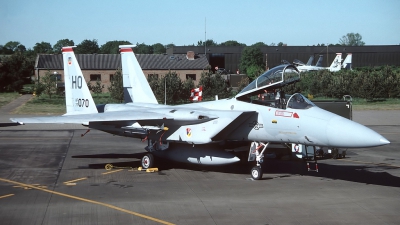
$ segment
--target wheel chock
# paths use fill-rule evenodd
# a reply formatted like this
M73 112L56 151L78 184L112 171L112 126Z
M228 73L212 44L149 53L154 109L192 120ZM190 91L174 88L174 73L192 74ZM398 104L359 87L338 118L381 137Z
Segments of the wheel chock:
M158 170L158 168L149 168L145 171L147 172L151 172L151 173L159 171Z
M138 167L138 171L152 172L151 173L159 171L158 170L158 168L153 168L143 169L142 167Z

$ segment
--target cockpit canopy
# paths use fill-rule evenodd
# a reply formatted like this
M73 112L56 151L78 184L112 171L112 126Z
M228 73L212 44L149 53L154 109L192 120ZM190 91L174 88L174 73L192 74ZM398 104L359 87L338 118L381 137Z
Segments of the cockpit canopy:
M284 64L286 65L281 65L273 68L265 72L252 82L239 93L236 96L236 98L243 98L251 96L262 92L280 88L288 84L298 81L300 78L300 73L294 65L290 65Z
M301 94L299 93L295 93L288 99L287 103L286 108L297 109L308 109L314 106L315 106L315 104Z

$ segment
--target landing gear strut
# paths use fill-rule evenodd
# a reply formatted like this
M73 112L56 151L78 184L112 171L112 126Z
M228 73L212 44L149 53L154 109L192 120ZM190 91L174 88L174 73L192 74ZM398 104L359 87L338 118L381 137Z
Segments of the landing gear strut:
M269 142L265 144L261 142L252 142L250 148L249 154L248 161L256 161L256 166L254 166L251 170L251 175L254 180L259 180L262 178L263 174L263 172L261 166L262 161L263 163L264 152L268 146L269 144Z

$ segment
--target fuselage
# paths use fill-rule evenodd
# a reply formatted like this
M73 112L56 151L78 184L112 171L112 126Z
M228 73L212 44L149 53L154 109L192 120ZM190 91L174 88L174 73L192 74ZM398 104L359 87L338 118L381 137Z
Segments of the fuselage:
M118 111L124 107L134 114L134 108L141 109L146 108L150 111L159 112L165 110L171 111L172 108L178 119L192 116L205 115L213 119L206 121L182 126L163 136L163 140L173 142L177 142L199 144L205 144L214 142L230 140L235 141L254 141L288 143L294 143L317 146L323 146L343 148L356 148L380 146L389 143L386 139L374 131L353 121L347 119L319 108L311 103L302 108L294 106L290 107L291 102L289 102L286 109L281 109L266 105L255 104L250 102L245 102L232 98L206 102L195 103L176 106L170 106L155 104L140 104L130 103L118 106ZM226 112L255 112L248 116L240 119L231 119L226 116L219 116ZM223 129L227 126L233 127L231 129ZM203 114L209 109L210 113Z

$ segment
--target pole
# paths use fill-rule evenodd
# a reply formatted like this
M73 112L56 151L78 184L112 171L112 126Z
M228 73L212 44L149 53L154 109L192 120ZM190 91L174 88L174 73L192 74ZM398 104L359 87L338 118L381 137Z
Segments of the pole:
M165 93L165 98L164 105L166 105L166 76L164 77L165 79L164 78L165 83L164 81L165 85L164 89Z
M205 40L204 44L205 48L205 57L206 55L206 17L205 20Z
M329 67L329 63L328 58L329 57L328 54L328 42L327 45L327 66L325 67Z

